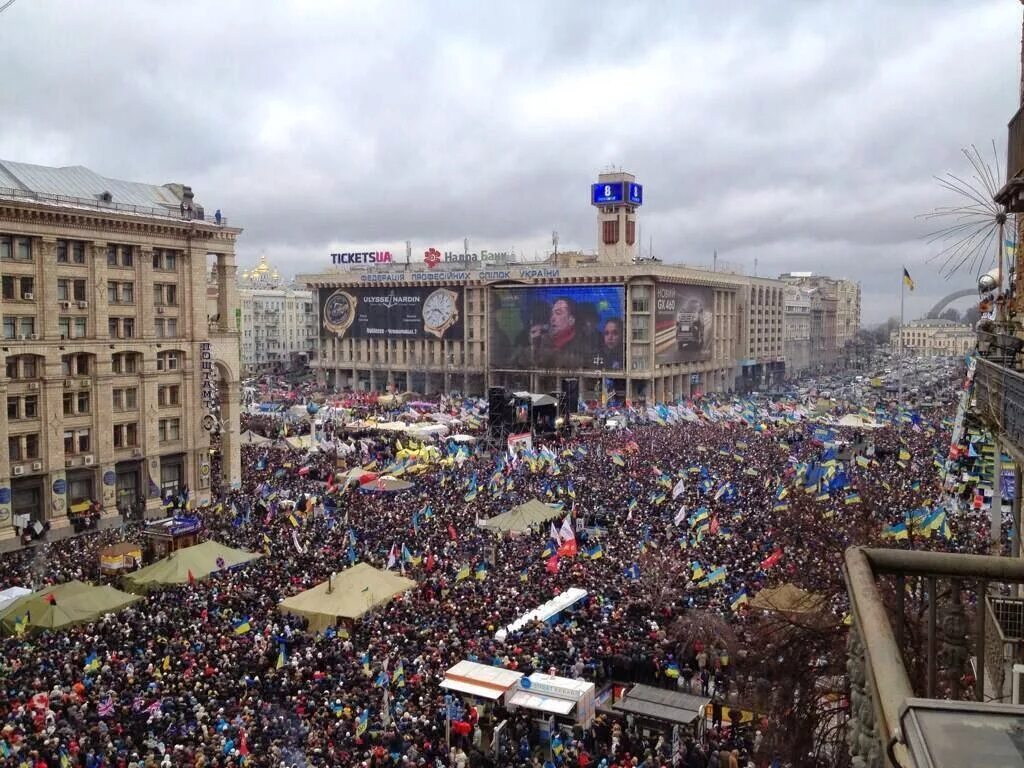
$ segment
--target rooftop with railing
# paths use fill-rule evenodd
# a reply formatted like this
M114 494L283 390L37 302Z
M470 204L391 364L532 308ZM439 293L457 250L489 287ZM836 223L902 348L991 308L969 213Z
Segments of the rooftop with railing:
M110 200L88 198L34 191L10 187L0 186L0 199L4 198L114 213L122 213L182 221L194 221L215 226L228 226L227 218L218 211L211 217L207 217L203 206L184 207L180 205L176 208L169 205L164 207L156 207L121 203Z

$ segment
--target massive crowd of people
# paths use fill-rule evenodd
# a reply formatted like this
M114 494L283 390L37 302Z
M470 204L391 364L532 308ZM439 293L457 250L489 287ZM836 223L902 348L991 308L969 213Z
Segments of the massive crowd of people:
M850 543L875 542L909 510L937 505L942 492L939 465L949 449L950 410L884 415L884 426L870 431L817 424L775 406L738 401L729 417L712 398L694 407L695 421L642 416L625 430L586 430L536 442L532 453L517 456L440 443L444 459L407 476L414 488L393 494L343 484L348 468L393 465L398 448L393 436L353 438L348 456L295 450L282 443L243 447L243 487L188 513L202 517L205 537L267 555L249 565L179 586L156 589L125 610L64 631L32 633L0 640L0 766L266 766L503 765L742 767L779 765L773 746L785 742L783 713L764 711L752 723L722 722L722 705L752 706L754 690L773 686L764 671L745 667L756 616L742 604L766 587L789 583L824 596L836 623L845 615L839 555ZM706 693L716 699L707 734L684 739L675 757L671 738L643 731L635 720L603 710L592 727L567 733L556 751L539 743L528 712L464 707L447 743L443 672L462 659L594 681L600 689L612 681L645 683ZM277 608L282 599L318 584L355 561L390 567L416 580L416 587L351 624L318 634ZM3 586L100 579L98 549L123 536L139 538L141 529L134 524L3 555ZM532 498L562 506L577 539L577 554L559 553L548 529L498 540L476 524ZM945 529L910 534L913 545L974 549L987 533L986 518L977 512L949 513ZM588 590L588 600L555 625L537 623L498 641L498 629L571 586ZM717 614L730 625L735 642L712 637L681 639L669 630L679 618ZM502 718L508 718L501 755L491 754L485 734Z

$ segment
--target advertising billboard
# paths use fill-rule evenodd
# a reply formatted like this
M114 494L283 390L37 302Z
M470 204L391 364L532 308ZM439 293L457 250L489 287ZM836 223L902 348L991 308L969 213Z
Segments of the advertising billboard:
M709 287L658 282L655 289L655 355L657 364L704 362L711 359L713 336L713 290Z
M622 371L625 352L624 314L624 288L620 285L593 286L589 285L565 285L558 286L500 287L492 289L490 320L490 365L495 368L512 370L551 369L571 370L599 368Z
M459 340L463 339L462 288L404 286L395 288L319 288L319 304L322 338L442 339Z

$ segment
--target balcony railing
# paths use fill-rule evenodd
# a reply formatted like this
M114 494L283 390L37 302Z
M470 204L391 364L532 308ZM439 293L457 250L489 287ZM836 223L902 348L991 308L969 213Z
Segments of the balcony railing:
M994 360L978 357L975 375L975 413L993 431L1005 436L1008 441L1024 452L1024 375Z
M1011 741L1024 725L1024 707L1009 704L1007 675L1020 654L1018 638L1024 618L1013 600L1001 596L1011 584L1024 584L1024 561L1013 558L893 549L852 548L847 550L844 560L844 575L850 600L851 628L848 639L848 667L851 692L847 742L855 764L876 768L914 768L976 764L975 755L982 754L999 766L1024 766L1024 758ZM974 702L960 700L973 695Z
M0 187L0 197L87 208L103 211L128 213L138 215L182 220L197 221L216 226L228 226L228 220L222 216L217 221L214 215L207 216L204 209L194 208L182 214L180 208L162 208L132 205L95 199L45 193L6 187Z

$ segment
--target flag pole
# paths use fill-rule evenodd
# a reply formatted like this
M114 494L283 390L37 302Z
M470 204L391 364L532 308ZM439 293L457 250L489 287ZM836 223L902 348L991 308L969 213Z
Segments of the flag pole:
M902 406L903 392L903 367L904 345L903 329L904 321L904 308L905 280L902 272L900 275L900 318L898 338L898 356L897 361L898 391L897 410ZM905 266L903 269L905 273Z

